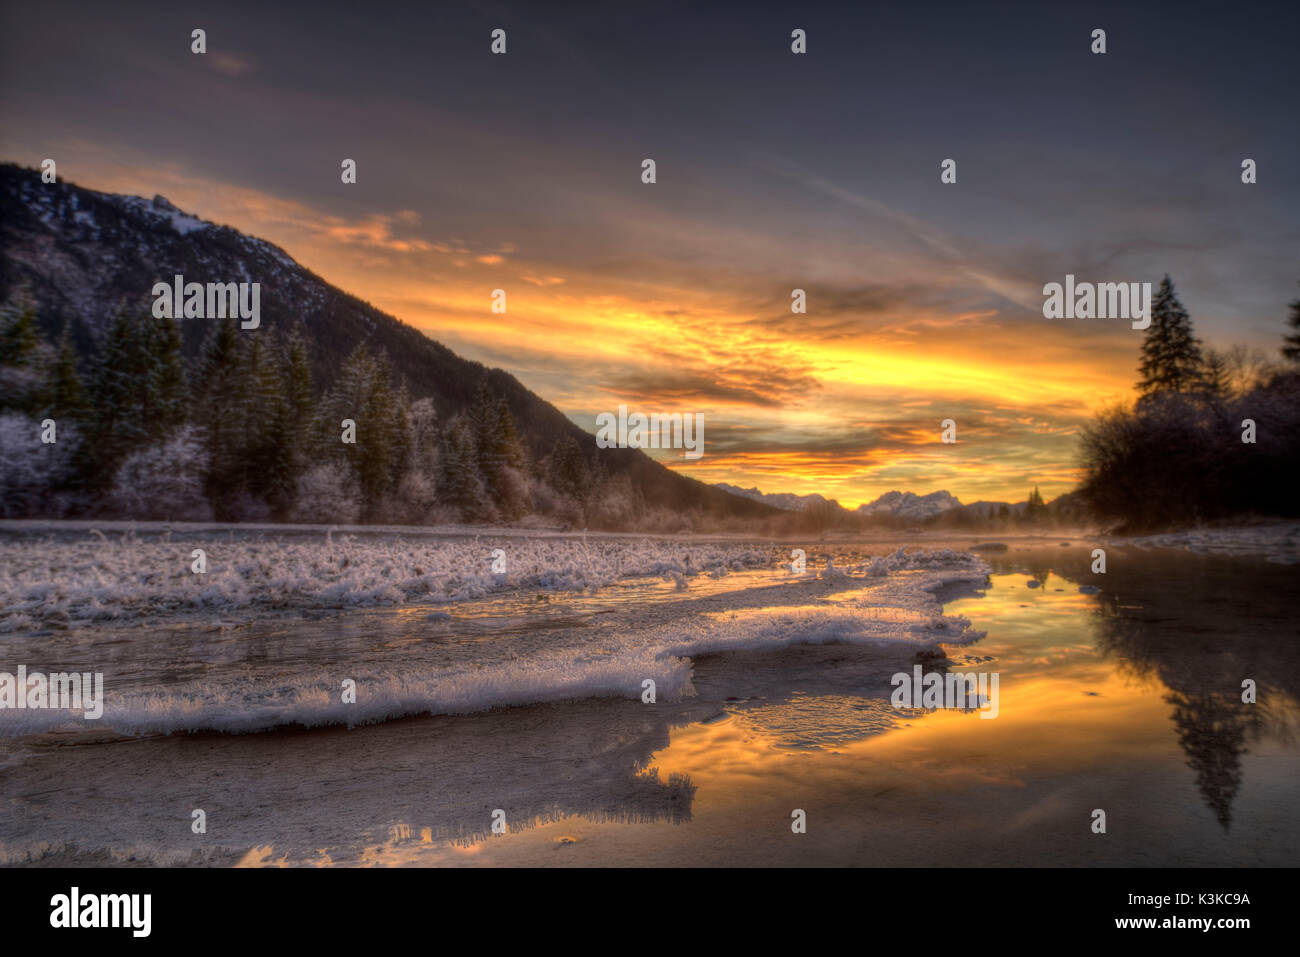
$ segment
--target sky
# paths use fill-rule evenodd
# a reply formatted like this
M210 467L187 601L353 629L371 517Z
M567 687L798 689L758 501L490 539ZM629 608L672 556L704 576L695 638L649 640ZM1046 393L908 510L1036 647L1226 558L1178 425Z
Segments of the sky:
M1300 90L1295 3L1054 4L336 3L0 3L0 159L33 167L52 156L61 177L94 190L165 196L182 209L273 242L326 280L411 324L466 357L506 369L589 431L607 410L702 413L706 446L699 460L661 452L664 463L702 481L832 497L851 508L892 489L951 492L962 500L1021 501L1034 485L1049 499L1075 486L1079 431L1100 408L1131 397L1142 334L1123 320L1043 319L1044 284L1063 280L1157 283L1167 273L1207 345L1245 343L1275 352L1289 301L1300 295ZM506 55L491 54L491 31L506 30ZM1258 182L1241 183L1242 159L1256 160ZM206 30L207 53L191 53L192 29ZM807 314L791 313L794 288L806 290ZM492 290L505 289L507 314L492 314ZM806 31L807 54L791 53L793 29ZM342 160L357 161L357 183L341 182ZM942 420L956 422L957 443L940 442ZM943 160L956 160L956 183L940 182ZM1096 28L1106 30L1106 54L1090 52ZM655 159L656 183L641 182L644 158Z

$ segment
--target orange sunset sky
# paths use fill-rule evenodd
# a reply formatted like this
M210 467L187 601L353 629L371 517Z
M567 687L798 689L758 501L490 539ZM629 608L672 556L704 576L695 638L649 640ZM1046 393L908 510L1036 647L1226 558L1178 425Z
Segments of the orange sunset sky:
M183 210L275 243L307 268L471 358L505 369L591 432L598 413L618 409L704 413L705 456L655 455L698 480L833 497L850 509L889 490L949 491L963 500L1021 501L1035 484L1049 500L1075 486L1078 431L1102 405L1131 396L1142 335L1123 320L1044 320L1042 286L1073 272L1082 281L1152 281L1169 272L1203 339L1273 347L1297 277L1296 174L1267 165L1288 136L1261 118L1284 114L1258 74L1240 77L1230 47L1172 88L1158 80L1164 53L1147 44L1112 57L1090 57L1078 24L1037 9L1018 26L1038 39L992 55L961 31L897 9L861 27L810 17L810 54L789 53L789 16L768 12L683 34L665 9L542 20L524 10L422 10L427 30L350 11L171 8L133 21L92 5L66 4L63 14L96 20L102 45L72 50L60 39L57 16L24 25L24 44L0 39L0 158L33 167L54 156L60 177L98 191L165 196ZM511 31L510 54L493 58L486 37L503 17ZM1115 32L1152 37L1139 12L1115 13ZM1260 185L1241 186L1238 153L1260 160ZM1064 115L1106 122L1105 132L1074 137ZM191 55L188 32L203 19L210 53ZM1149 132L1157 117L1179 129L1176 149ZM957 184L940 184L940 162L957 158ZM807 290L808 314L791 314L791 289ZM956 420L958 444L940 443L940 422ZM357 184L340 182L342 159L357 160ZM658 182L641 183L642 158L656 159ZM494 288L508 293L508 314L491 314Z

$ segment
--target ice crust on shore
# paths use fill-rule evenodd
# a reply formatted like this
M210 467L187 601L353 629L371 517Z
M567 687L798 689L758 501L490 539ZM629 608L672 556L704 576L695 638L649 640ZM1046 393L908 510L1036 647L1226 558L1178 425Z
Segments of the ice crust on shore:
M660 606L641 605L623 616L601 615L597 627L575 628L531 640L508 633L489 643L439 644L434 635L334 669L302 661L303 653L256 663L215 661L202 678L160 686L151 682L115 689L112 672L106 673L104 717L91 722L59 710L0 710L0 735L12 737L70 727L80 732L137 735L195 731L250 732L289 726L358 725L425 713L466 714L495 708L594 697L641 698L646 680L654 680L657 699L672 700L692 694L692 655L778 650L795 645L838 644L866 646L904 661L924 648L969 643L981 637L964 618L944 616L934 592L957 583L976 586L986 582L990 567L971 554L946 550L898 552L836 568L832 582L810 569L808 576L764 579L764 585L713 595L708 610L667 616ZM282 568L257 569L258 563L327 563L356 575L355 591L347 593L338 581L322 586L326 595L373 593L372 577L395 579L406 572L398 563L420 562L449 571L451 563L491 552L488 543L464 543L452 548L424 548L402 555L396 543L364 548L354 544L292 548L258 542L227 562L254 569L257 582L274 583ZM573 543L545 542L522 550L520 577L532 587L546 578L591 589L591 582L688 570L682 545L612 542L576 555ZM63 587L60 600L72 604L75 595L95 596L92 583L112 574L130 580L126 572L159 555L123 542L121 555L66 554L50 562L82 560L77 589ZM690 574L762 562L779 574L779 552L734 545L701 547L690 545ZM121 606L127 615L157 590L178 589L173 576L145 577ZM327 626L303 622L299 649L331 640ZM423 614L402 635L448 627ZM340 679L356 680L356 703L342 702ZM49 601L43 590L26 601ZM570 573L555 568L567 560Z
M1231 556L1256 556L1278 564L1300 564L1300 522L1276 522L1266 524L1231 527L1206 527L1131 537L1118 537L1111 540L1114 544L1144 547L1173 548L1198 553Z
M146 540L127 530L111 538L98 532L78 541L34 540L0 541L0 633L39 628L49 621L59 625L133 619L172 612L244 609L340 609L473 600L510 588L557 592L597 589L626 578L725 573L770 565L772 552L747 545L532 538L479 538L445 541L363 540L351 535L325 534L316 540L261 538L238 540L217 535L201 546L190 540L180 543L157 537ZM492 549L504 549L507 571L503 577L492 571ZM207 573L193 573L191 551L204 547Z

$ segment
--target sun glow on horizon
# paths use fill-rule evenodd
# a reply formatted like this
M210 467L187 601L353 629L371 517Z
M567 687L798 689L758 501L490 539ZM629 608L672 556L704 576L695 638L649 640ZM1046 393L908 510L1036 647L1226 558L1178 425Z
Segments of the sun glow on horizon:
M643 264L559 263L533 257L508 237L488 242L430 235L417 211L396 210L352 220L258 190L202 179L178 171L107 163L85 187L150 196L161 191L183 209L274 243L327 281L390 313L468 358L503 368L590 432L597 414L624 404L649 412L701 412L707 422L705 455L694 462L668 452L654 454L663 464L706 482L726 482L769 492L820 493L851 508L895 488L923 493L944 488L962 500L1020 500L1036 485L1050 498L1067 491L1076 483L1073 448L1078 429L1099 405L1128 393L1137 340L1090 331L1089 349L1081 349L1077 330L1027 322L996 310L891 309L869 313L842 312L824 327L813 295L808 316L794 316L780 298L736 290L691 288L672 272L650 267L637 282L626 281ZM958 445L939 443L940 422L949 417L958 423ZM499 287L507 291L507 314L491 313L491 293Z

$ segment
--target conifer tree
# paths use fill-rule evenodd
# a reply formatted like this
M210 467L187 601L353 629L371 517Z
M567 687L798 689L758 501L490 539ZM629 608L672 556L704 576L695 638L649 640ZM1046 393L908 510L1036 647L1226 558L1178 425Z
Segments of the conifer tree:
M527 511L528 503L524 501L517 481L513 479L508 470L520 473L525 467L525 456L509 406L504 397L493 397L485 375L478 385L471 412L475 433L478 471L490 500L507 519L517 517Z
M37 326L34 306L24 297L9 303L0 312L0 411L12 410L32 415L42 406L42 392L49 349L41 340Z
M311 430L313 422L313 388L308 345L300 325L294 325L285 347L282 402L280 406L284 419L281 430L286 444L286 468L285 483L288 494L286 501L278 504L284 506L292 506L292 491L310 464L308 458L311 445Z
M495 401L488 382L488 378L485 373L479 380L468 411L469 424L472 428L479 458L477 465L481 472L486 472L488 460L492 457L492 452L485 447L490 445L488 439L491 432L495 411Z
M150 353L148 357L150 384L155 396L156 414L149 425L152 438L164 439L186 420L186 384L181 355L181 337L177 320L150 316L148 320Z
M558 442L551 456L550 469L550 482L557 491L581 501L585 494L589 479L587 466L577 442L571 435L566 434Z
M58 356L52 367L46 390L47 415L56 419L67 419L81 421L87 418L89 411L85 390L77 370L77 353L70 334L69 326L65 323L61 335Z
M1179 393L1196 390L1201 383L1203 360L1199 342L1194 336L1190 318L1176 296L1170 279L1166 274L1151 305L1151 323L1142 346L1141 377L1138 387L1141 396L1167 392Z
M414 462L415 442L411 411L411 402L408 390L403 386L390 392L391 399L388 416L389 424L389 438L391 446L390 461L390 473L387 477L387 485L390 489L396 486L398 478L410 468Z
M0 317L0 365L10 365L19 366L31 361L40 340L34 308L29 301L7 303Z
M458 416L449 423L442 436L439 451L439 475L438 492L440 500L461 510L463 516L468 519L482 519L486 504L477 467L478 456L474 436L475 429L473 422L465 416Z
M300 325L295 325L289 335L285 350L286 355L285 394L288 412L292 420L304 426L310 420L313 401L313 386L308 343Z
M394 389L391 368L385 356L373 356L362 344L357 347L345 362L335 386L323 401L317 432L327 455L342 457L349 465L361 491L363 513L372 515L383 506L385 498L395 487L411 447L411 430L405 390ZM345 418L356 423L356 440L353 445L340 442L340 424Z
M437 411L431 398L426 397L411 403L409 414L412 448L408 468L419 472L435 486L437 481L437 464L440 435Z
M1289 302L1287 323L1294 331L1285 336L1281 350L1282 355L1289 361L1300 363L1300 298Z
M240 485L254 498L272 505L274 510L287 510L290 493L290 470L285 389L279 365L263 337L256 334L249 338L241 351L238 376L239 410L238 420L243 429L239 444Z
M357 421L361 434L358 439L358 449L361 453L356 460L357 475L364 499L362 507L371 510L377 507L393 476L396 464L396 441L394 415L394 395L390 384L388 364L371 358L368 367L368 377L364 382L364 392Z
M1027 520L1036 521L1045 516L1047 509L1046 504L1037 486L1036 486L1029 495L1027 500L1025 513Z
M127 456L148 444L157 414L157 380L152 364L149 332L143 321L124 308L117 313L98 358L91 388L92 411L88 439L80 453L81 468L91 488L104 488L110 485L119 466Z
M231 505L238 495L242 478L240 460L242 441L242 429L239 421L241 401L240 392L240 353L237 320L228 317L212 328L202 348L198 386L196 390L195 421L202 429L209 463L206 492L218 520L229 517Z
M522 471L527 467L527 457L512 413L506 399L502 396L497 402L495 414L494 431L497 447L501 460L506 467Z

